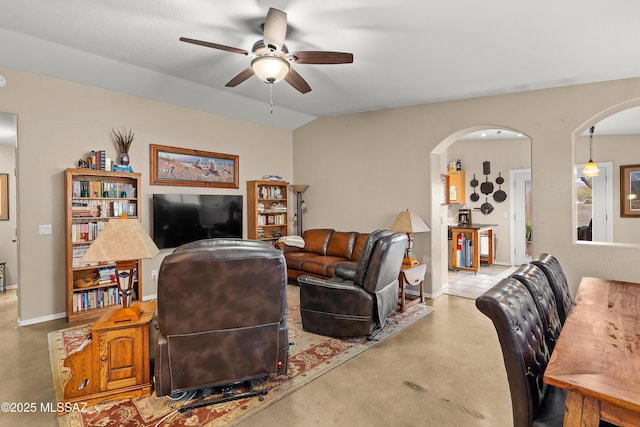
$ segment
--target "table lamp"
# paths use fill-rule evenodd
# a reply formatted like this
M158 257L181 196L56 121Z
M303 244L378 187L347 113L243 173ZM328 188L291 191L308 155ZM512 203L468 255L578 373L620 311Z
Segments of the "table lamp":
M390 229L395 232L403 232L407 234L408 238L407 246L402 266L409 267L419 264L417 260L412 257L413 238L412 234L415 233L429 232L430 230L429 226L423 221L421 217L414 212L410 211L408 209L398 214Z
M140 313L139 307L131 307L134 273L138 260L151 258L158 254L159 250L137 219L129 219L123 214L123 218L111 218L81 259L80 262L115 262L116 279L121 299L122 308L118 309L110 319L114 322L125 321L136 319Z

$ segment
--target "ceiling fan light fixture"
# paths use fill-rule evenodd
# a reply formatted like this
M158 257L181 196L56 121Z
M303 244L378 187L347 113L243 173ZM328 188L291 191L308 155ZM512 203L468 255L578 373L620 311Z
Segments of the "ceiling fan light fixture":
M285 78L290 68L290 63L282 57L269 55L265 55L263 56L259 56L252 60L251 67L256 76L263 81L267 83L275 83Z

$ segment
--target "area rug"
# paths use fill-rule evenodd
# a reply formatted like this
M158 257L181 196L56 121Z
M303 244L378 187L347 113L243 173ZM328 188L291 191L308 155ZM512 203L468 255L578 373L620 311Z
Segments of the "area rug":
M174 401L166 397L156 397L154 393L147 397L104 402L58 417L60 427L117 426L157 427L178 426L205 426L209 427L235 425L364 351L431 313L433 309L423 304L414 305L404 313L396 313L391 316L387 325L372 341L362 338L339 339L321 336L303 331L300 313L298 286L289 285L287 289L289 341L293 343L290 350L288 374L268 379L261 385L268 390L263 401L253 397L212 405L181 413L177 410L185 401ZM51 332L48 337L51 368L57 401L61 400L64 386L71 374L69 369L63 366L65 357L78 348L89 332L89 324Z

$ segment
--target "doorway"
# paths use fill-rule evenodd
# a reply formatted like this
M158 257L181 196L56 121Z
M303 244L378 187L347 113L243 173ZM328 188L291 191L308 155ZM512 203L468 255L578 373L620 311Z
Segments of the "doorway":
M532 214L533 210L531 169L510 170L511 193L513 194L511 206L511 210L513 214L511 218L511 246L513 250L511 254L511 265L518 265L529 263L532 258L533 234L533 219Z
M0 173L7 174L8 190L4 196L8 196L8 219L0 221L0 260L5 262L5 267L4 276L2 279L7 289L12 289L17 288L18 284L17 227L18 227L17 208L16 160L17 144L17 115L13 114L0 112Z

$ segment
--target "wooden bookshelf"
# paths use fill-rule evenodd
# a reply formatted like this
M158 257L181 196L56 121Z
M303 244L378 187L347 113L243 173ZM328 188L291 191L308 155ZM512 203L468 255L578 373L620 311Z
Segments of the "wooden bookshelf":
M281 237L288 235L288 224L289 220L288 209L288 182L263 180L247 181L247 200L248 230L247 235L249 239L269 241L276 241Z
M96 319L112 306L120 304L114 274L115 263L89 264L80 263L80 259L110 218L117 218L126 213L130 219L138 219L140 212L140 174L131 172L116 172L83 168L65 170L65 243L66 277L65 284L67 321L72 322L90 321ZM141 264L139 259L135 284L134 301L142 296Z

